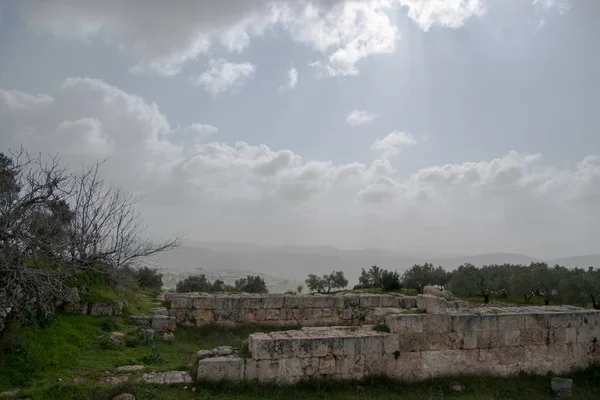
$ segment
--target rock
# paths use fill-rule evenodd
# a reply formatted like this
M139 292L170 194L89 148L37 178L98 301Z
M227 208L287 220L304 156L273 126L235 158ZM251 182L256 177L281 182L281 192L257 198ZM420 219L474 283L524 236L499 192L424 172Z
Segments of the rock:
M464 386L458 382L452 382L451 384L450 382L449 388L451 392L459 393L464 391Z
M4 398L15 397L18 395L19 390L17 388L16 390L0 392L0 398Z
M145 343L149 343L153 341L154 339L154 335L155 333L153 329L144 329L141 331L142 337L142 341Z
M158 332L171 332L175 331L176 326L176 322L175 318L163 315L155 315L152 319L152 329Z
M120 332L112 332L111 335L120 339L125 337L126 335L124 333Z
M113 302L96 302L92 304L89 314L93 316L116 316L121 315L124 303L123 301L115 301Z
M164 333L163 334L163 339L164 341L169 343L174 341L175 339L175 335L171 332L166 332Z
M209 350L201 350L197 352L196 362L207 358L213 357L214 355L213 351Z
M114 397L113 396L113 400L136 400L135 396L129 393L122 393L118 395Z
M563 378L557 377L551 378L551 389L554 395L558 397L563 396L569 396L572 392L572 379Z
M154 316L169 316L168 311L166 307L157 307L159 308L155 308L151 309L151 311Z
M192 381L191 377L188 372L182 371L169 371L165 372L156 372L144 373L141 380L147 383L158 384L168 384L187 383L191 383Z
M449 291L445 290L441 290L435 287L431 286L425 286L423 289L423 294L427 294L432 295L437 297L441 297L447 300L451 300L455 298L454 297L453 294Z
M72 303L77 303L81 301L81 299L78 293L78 289L74 287L75 288L71 288L71 290L67 299L67 302Z
M122 343L122 342L118 337L114 336L111 335L108 340L111 344L116 345L121 345Z
M234 349L230 346L219 346L213 350L213 354L214 353L218 356L227 356L232 355L235 353Z
M124 366L118 367L115 369L115 373L124 372L129 372L141 370L145 368L144 365L127 365L129 366Z
M86 379L87 378L79 376L81 377L75 377L73 380L74 383L82 383L86 381Z
M128 381L129 379L130 378L126 375L122 375L124 376L111 376L105 379L105 382L110 384L113 385L119 385L124 383Z
M152 322L152 321L151 317L145 316L129 316L130 321L131 320L137 325L145 327L150 327Z

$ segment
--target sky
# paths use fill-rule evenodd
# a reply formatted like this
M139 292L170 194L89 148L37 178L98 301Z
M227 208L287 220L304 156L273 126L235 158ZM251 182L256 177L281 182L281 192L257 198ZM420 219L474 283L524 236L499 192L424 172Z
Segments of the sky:
M377 248L429 254L511 252L547 257L597 253L600 210L600 4L598 0L175 0L0 0L0 152L24 146L30 153L57 154L72 169L104 159L103 178L142 197L140 207L150 236L157 238L180 234L190 240L232 241L264 244L330 245L348 249Z

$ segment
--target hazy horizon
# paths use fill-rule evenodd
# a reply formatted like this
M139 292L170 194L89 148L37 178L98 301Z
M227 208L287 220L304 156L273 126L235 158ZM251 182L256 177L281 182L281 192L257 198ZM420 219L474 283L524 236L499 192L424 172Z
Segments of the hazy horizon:
M342 249L379 249L409 254L454 256L508 253L550 259L600 253L597 237L600 215L600 58L598 49L600 2L596 0L319 0L178 0L174 1L58 0L3 0L0 6L0 152L23 146L32 153L57 154L73 168L109 157L101 172L108 182L125 187L144 198L139 205L151 238L163 238L180 233L190 241L254 242L269 246L295 245L330 246Z

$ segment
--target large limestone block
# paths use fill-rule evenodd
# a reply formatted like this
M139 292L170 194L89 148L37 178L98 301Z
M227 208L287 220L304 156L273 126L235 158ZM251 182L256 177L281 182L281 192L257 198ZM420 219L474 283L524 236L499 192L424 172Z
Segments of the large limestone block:
M267 295L262 298L262 307L266 309L279 309L283 307L284 303L284 296L282 295Z
M433 296L437 297L441 297L447 300L453 300L454 298L453 294L449 291L439 289L433 286L425 286L423 289L423 294L433 295Z
M370 308L379 307L380 297L379 295L369 294L362 294L360 295L359 306L361 308Z
M429 314L440 314L445 313L448 308L448 302L446 299L427 294L420 294L416 296L416 300L417 308L424 310Z
M198 380L217 381L227 380L228 381L239 381L244 379L245 360L237 357L218 357L214 358L208 358L198 361Z
M245 294L239 296L239 307L243 309L258 309L262 307L262 298L260 295L256 294Z
M171 309L188 309L192 307L193 302L192 297L186 294L175 294L170 297L171 305Z
M172 317L160 315L157 315L152 318L152 322L151 327L154 331L159 332L173 332L176 327L176 318Z
M193 308L199 310L210 310L215 309L216 305L215 304L215 297L212 295L198 295L198 296L191 299L192 305Z
M424 332L424 326L423 321L426 316L422 314L412 314L408 315L392 315L387 317L385 323L390 329L391 333L397 333L403 335L408 334L419 333L419 334Z
M386 294L388 295L381 295L379 298L379 307L388 308L400 308L401 306L401 300L399 296Z

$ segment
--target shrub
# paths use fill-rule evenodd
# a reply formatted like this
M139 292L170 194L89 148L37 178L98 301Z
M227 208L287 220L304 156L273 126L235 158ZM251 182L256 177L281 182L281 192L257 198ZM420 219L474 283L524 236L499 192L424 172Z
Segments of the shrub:
M146 267L142 267L137 270L135 276L137 282L142 289L149 289L160 290L163 284L162 279L163 275L157 269L153 269Z

